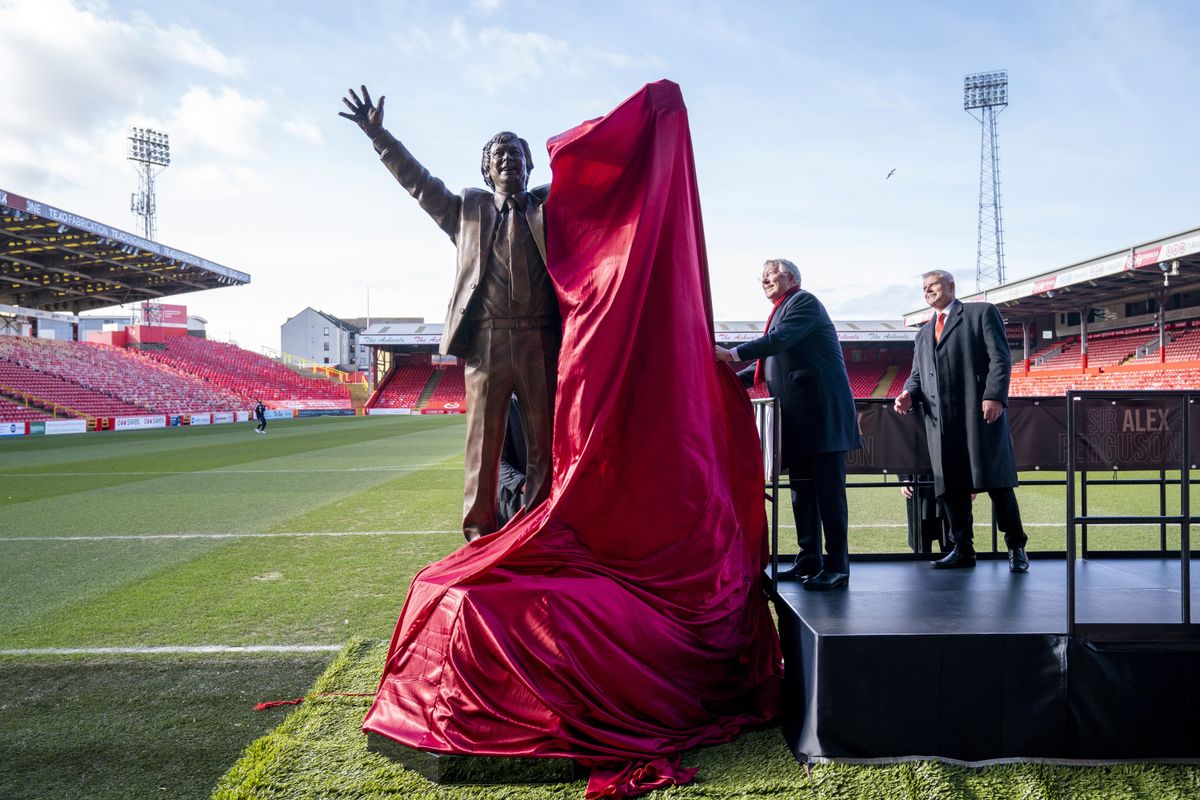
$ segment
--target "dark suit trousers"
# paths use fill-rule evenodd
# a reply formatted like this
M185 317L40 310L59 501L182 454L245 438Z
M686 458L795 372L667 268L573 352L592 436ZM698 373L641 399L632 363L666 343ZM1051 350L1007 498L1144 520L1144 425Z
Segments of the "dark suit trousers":
M848 511L846 495L846 460L844 451L797 455L788 469L793 510L797 531L800 558L806 562L820 561L822 569L831 572L848 573ZM821 557L822 529L823 533L825 556Z
M985 490L990 497L995 513L998 528L1003 532L1007 549L1022 548L1026 545L1027 537L1024 531L1014 490L1010 487L997 489ZM951 541L957 546L962 546L973 551L973 517L970 491L948 491L941 496L950 528Z
M463 525L464 536L475 538L470 534L487 535L497 530L499 470L511 397L515 393L518 399L527 453L525 508L532 508L549 496L551 477L552 430L560 331L557 324L552 327L528 329L481 328L473 333L466 360L465 373L467 430L465 450Z

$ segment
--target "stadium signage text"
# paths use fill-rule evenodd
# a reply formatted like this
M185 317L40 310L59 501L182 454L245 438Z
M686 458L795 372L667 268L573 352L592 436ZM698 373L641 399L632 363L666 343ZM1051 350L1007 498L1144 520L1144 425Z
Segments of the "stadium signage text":
M22 436L26 435L26 422L0 422L0 436Z
M164 415L121 417L113 418L109 428L116 430L145 429L169 427L169 418Z
M97 236L139 248L158 255L245 283L250 283L250 275L193 255L69 212L64 211L55 207L0 190L0 203L8 207L91 233Z

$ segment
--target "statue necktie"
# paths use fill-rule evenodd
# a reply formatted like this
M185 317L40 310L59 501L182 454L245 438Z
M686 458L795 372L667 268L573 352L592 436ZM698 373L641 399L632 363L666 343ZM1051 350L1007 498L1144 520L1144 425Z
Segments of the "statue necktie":
M526 303L529 299L528 278L524 264L518 264L516 255L521 252L520 245L520 228L518 220L518 216L521 212L512 196L505 199L505 230L510 286L510 295L513 303Z

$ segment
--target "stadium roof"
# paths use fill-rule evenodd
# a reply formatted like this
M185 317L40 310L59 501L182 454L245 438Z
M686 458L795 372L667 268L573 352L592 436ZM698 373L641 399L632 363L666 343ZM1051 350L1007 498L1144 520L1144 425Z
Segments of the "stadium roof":
M144 238L0 189L0 303L32 309L76 313L85 310L148 300L159 300L177 294L250 282L250 275Z
M1104 305L1132 296L1155 294L1166 287L1170 293L1200 289L1200 227L996 287L959 298L965 302L984 301L997 305L1008 321L1019 321L1040 315ZM904 324L914 327L932 317L932 310L927 307L904 315Z
M911 342L915 339L916 331L905 327L900 320L856 320L852 321L833 321L840 342ZM763 335L765 321L744 321L740 322L716 322L714 332L716 341L728 343L749 342Z
M440 343L443 327L442 323L396 323L383 322L373 324L357 338L359 344L375 346L399 346L436 345ZM834 323L838 333L839 340L845 342L912 342L916 335L916 331L904 327L900 321L843 321ZM762 335L764 321L744 322L717 322L714 331L716 341L726 343L748 342Z

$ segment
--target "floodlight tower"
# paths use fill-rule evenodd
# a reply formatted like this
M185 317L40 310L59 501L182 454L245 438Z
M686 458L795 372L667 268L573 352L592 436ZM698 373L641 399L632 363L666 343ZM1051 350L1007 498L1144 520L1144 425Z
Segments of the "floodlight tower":
M964 79L964 110L981 123L981 146L977 249L977 290L1005 283L999 159L996 117L1008 104L1008 85L1006 69L969 75Z
M155 176L170 165L169 138L167 133L139 127L131 127L129 132L127 158L134 163L139 175L139 191L131 195L131 212L140 218L140 232L145 238L154 241L156 234L156 203L154 186Z

